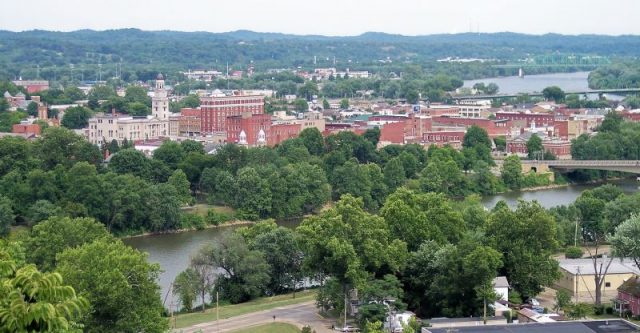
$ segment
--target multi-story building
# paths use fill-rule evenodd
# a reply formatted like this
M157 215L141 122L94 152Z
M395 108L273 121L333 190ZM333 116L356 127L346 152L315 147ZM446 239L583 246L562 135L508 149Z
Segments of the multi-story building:
M248 95L238 95L224 96L216 95L218 96L201 97L201 134L208 134L225 131L227 128L226 122L228 117L232 117L239 116L247 112L250 114L264 114L264 96Z
M225 123L226 127L227 141L229 143L235 143L243 145L254 146L266 145L268 143L271 124L271 116L267 114L252 114L248 112L245 112L240 115L227 117Z
M47 90L49 89L49 82L45 80L24 80L20 79L20 80L11 81L17 86L24 87L27 91L27 93L31 94L36 93L40 91Z
M536 126L553 126L555 118L553 114L549 113L538 113L516 112L496 112L495 114L496 120L511 120L512 122L523 121L523 127L531 127L533 123Z
M197 108L182 108L180 112L178 132L180 136L196 136L201 134L201 110Z
M152 102L152 115L141 117L136 117L120 115L114 111L110 114L100 113L88 120L88 130L85 132L89 141L94 144L99 144L103 142L110 142L114 139L120 143L126 139L129 141L144 140L151 140L169 136L169 103L166 90L164 86L164 77L160 73L156 81L156 85Z

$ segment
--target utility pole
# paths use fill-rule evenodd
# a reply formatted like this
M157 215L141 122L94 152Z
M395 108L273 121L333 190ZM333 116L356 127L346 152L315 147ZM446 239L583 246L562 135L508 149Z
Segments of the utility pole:
M219 293L220 292L216 291L216 321L217 329L218 333L220 331L219 326Z

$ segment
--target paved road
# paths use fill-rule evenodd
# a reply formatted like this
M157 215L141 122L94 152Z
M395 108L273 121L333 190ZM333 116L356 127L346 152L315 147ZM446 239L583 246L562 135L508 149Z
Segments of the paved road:
M310 325L312 329L319 333L326 333L333 332L330 328L332 322L319 316L314 300L309 302L301 303L243 315L221 320L217 323L214 321L198 324L186 328L173 330L174 332L191 333L201 332L204 333L227 332L261 324L273 322L273 316L276 316L275 321L291 323L301 328L303 325Z

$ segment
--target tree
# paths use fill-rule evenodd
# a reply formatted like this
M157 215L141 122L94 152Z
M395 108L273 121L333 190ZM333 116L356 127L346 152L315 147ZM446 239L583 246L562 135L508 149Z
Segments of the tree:
M491 150L491 141L486 130L476 125L472 125L474 126L469 127L463 138L463 144L462 142L463 147L470 148L476 147L478 145L482 145L487 147Z
M237 207L246 218L254 220L267 217L271 210L272 204L272 194L268 182L259 175L255 168L246 167L238 171L236 182L236 191L234 201Z
M111 157L111 159L108 165L110 171L120 174L124 174L129 173L134 175L143 179L151 179L150 170L150 160L141 152L133 148L127 148L119 151Z
M640 215L634 215L615 228L615 232L612 237L607 238L611 245L615 256L621 258L631 258L635 263L638 268L640 263Z
M299 139L302 140L303 145L307 148L307 150L311 155L320 156L324 151L324 140L321 133L318 129L314 127L309 127L311 128L306 128L300 132Z
M344 98L340 101L340 109L344 110L349 108L350 104L348 99Z
M74 248L69 248L58 256L58 270L76 290L81 295L87 298L91 306L90 314L84 319L84 324L93 332L165 332L168 328L168 321L163 315L164 310L160 296L160 287L156 282L160 272L160 265L148 263L146 255L124 244L120 240L108 241L103 239Z
M132 103L127 103L125 106L125 110L129 115L134 116L144 116L148 115L150 111L150 107L141 102L130 102Z
M225 233L218 242L211 244L207 244L200 249L200 253L202 257L206 258L206 262L211 266L220 271L216 278L217 282L216 288L219 290L222 298L227 300L234 304L246 301L261 295L264 293L264 287L269 280L269 264L265 261L264 256L260 251L254 251L249 249L244 239L239 235L232 233Z
M63 216L62 208L54 204L47 200L37 200L34 204L29 207L26 218L28 218L30 227L37 224L54 216Z
M267 288L274 293L281 293L288 290L295 291L298 284L302 279L302 258L303 254L296 241L294 232L290 229L282 227L277 228L257 235L253 241L252 249L257 250L263 253L265 260L270 267L270 281Z
M394 192L398 187L402 186L405 181L405 172L401 161L399 157L395 157L388 161L385 165L383 170L384 176L384 180L389 192Z
M68 248L74 248L99 239L110 240L111 236L103 225L91 218L52 217L33 227L29 236L24 243L28 261L35 264L43 271L51 271L55 269L56 265L56 256Z
M35 102L30 102L27 107L27 112L30 116L37 117L38 115L38 104Z
M400 188L394 193L388 196L380 212L380 216L384 218L394 238L399 239L406 243L409 250L413 251L417 250L424 240L431 240L441 244L449 242L456 243L461 239L465 228L461 213L454 210L450 201L443 194L429 193L416 193L405 188Z
M618 133L620 132L621 124L623 123L623 119L621 115L614 111L611 111L606 114L604 119L598 129L599 132L607 132Z
M8 235L10 226L13 224L15 216L13 212L11 200L4 196L0 196L0 236L4 236Z
M298 96L310 101L312 100L314 95L318 95L319 91L318 87L316 83L312 81L308 81L298 89Z
M528 153L528 158L531 159L543 159L544 149L543 144L542 146L542 141L538 135L537 134L533 134L526 143L526 145Z
M163 141L162 145L155 150L153 155L153 159L158 160L164 162L167 166L173 170L177 169L179 163L183 160L184 156L184 152L181 146L178 142L168 140L164 142Z
M309 106L306 100L304 99L297 99L293 102L295 110L298 112L305 112L309 110Z
M89 118L91 118L93 114L90 109L80 106L75 107L71 107L65 110L64 116L61 122L62 126L66 127L70 129L78 129L87 127Z
M196 153L201 155L205 154L204 147L202 143L192 140L183 140L180 145L185 154Z
M556 293L554 306L553 310L556 311L563 310L567 308L567 307L571 305L571 296L569 292L567 290L563 289L559 289Z
M87 309L88 304L85 298L78 297L73 287L65 285L61 273L40 273L34 265L27 265L19 268L17 264L5 249L0 248L0 294L4 295L0 299L0 332L62 332L70 330L76 327L76 321L80 319Z
M552 216L536 202L519 201L515 211L511 211L508 207L502 206L494 210L490 216L486 228L486 234L490 237L491 246L504 255L504 266L501 273L507 276L512 287L525 296L534 296L543 290L542 286L552 284L559 275L558 262L551 257L557 246L556 233L556 224Z
M197 272L192 268L188 268L184 271L183 271L177 275L173 283L173 287L172 292L174 295L178 295L183 309L187 311L191 311L193 307L193 303L198 295L199 289L198 285L199 283L199 277ZM203 302L204 305L204 299Z
M177 194L179 201L183 204L187 204L193 201L192 200L190 189L190 184L187 178L185 173L180 169L176 169L173 173L168 179L168 183L176 189Z
M563 90L557 86L549 86L551 87L547 87L542 90L543 97L547 100L552 100L558 103L562 102L565 98L565 94Z
M501 169L501 177L506 186L511 189L519 189L522 185L523 178L522 171L522 166L519 157L516 155L509 155L503 162Z
M324 110L328 110L330 109L330 105L326 98L325 99L324 97L322 102L323 108Z
M497 94L499 90L499 86L496 84L492 82L493 83L490 83L486 86L485 91L486 94L493 95Z

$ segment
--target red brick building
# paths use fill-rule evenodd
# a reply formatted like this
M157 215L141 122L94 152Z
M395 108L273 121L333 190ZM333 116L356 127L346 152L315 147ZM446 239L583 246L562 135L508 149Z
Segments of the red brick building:
M182 108L180 112L179 123L179 134L182 135L192 136L193 135L199 135L201 132L201 110L194 108Z
M267 143L270 146L274 146L288 139L295 138L300 134L302 126L300 123L275 123L271 125L270 130L268 134Z
M571 142L564 140L547 140L542 143L544 150L552 153L558 157L567 157L571 155Z
M14 80L16 81L11 81L17 86L24 87L27 91L28 94L32 94L36 93L40 91L47 90L49 89L49 82L45 80Z
M227 128L226 122L228 118L242 115L243 113L256 114L264 114L264 96L252 95L235 95L233 96L214 96L201 98L201 133L206 134L225 131Z
M513 112L495 112L496 120L509 120L513 122L520 120L524 121L527 127L531 126L534 121L535 125L539 127L544 126L553 126L555 118L553 114L549 113L535 113Z
M640 276L635 275L628 279L617 289L618 295L614 302L614 306L616 310L630 311L634 317L640 315Z
M498 119L494 120L483 118L473 118L451 117L442 116L438 117L433 117L433 127L434 129L440 126L451 127L462 127L467 128L474 125L486 130L490 138L493 138L499 136L505 136L509 134L512 126L511 121L507 119L499 120Z
M240 115L227 117L225 121L227 142L230 143L244 144L251 146L265 145L268 143L271 124L271 115L267 114L253 114L246 112ZM265 134L264 142L259 142L260 130ZM242 141L242 132L246 137Z
M456 149L462 149L462 142L466 131L434 131L430 132L424 133L422 139L422 143L427 146L434 145L441 147L447 145L449 145Z
M41 133L41 129L39 125L37 124L14 124L12 127L12 133L20 134L33 135L39 136Z
M423 134L432 130L432 117L411 114L408 116L402 117L394 116L389 119L383 119L380 117L391 117L389 116L378 116L370 119L376 121L391 120L392 122L387 123L382 126L381 131L380 142L388 144L389 143L397 144L412 143L412 142L419 143L423 136Z

